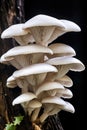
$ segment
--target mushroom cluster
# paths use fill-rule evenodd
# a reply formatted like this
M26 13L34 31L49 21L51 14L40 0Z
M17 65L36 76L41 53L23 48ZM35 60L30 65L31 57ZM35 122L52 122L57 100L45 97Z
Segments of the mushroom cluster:
M72 113L76 112L72 104L67 101L64 100L66 99L70 99L73 95L70 89L69 88L74 85L72 79L66 74L70 71L75 71L79 72L84 70L85 68L84 64L79 60L74 57L76 54L74 49L68 45L67 45L63 43L52 43L53 41L63 34L69 32L77 32L81 31L81 30L79 26L73 22L68 20L57 19L53 17L41 14L31 18L31 19L24 23L12 25L2 32L1 37L2 39L7 38L13 38L18 42L20 46L18 46L14 47L1 56L0 61L1 63L14 66L17 70L7 79L7 84L6 84L8 88L13 88L17 86L21 88L21 95L14 99L12 103L13 106L19 104L21 104L25 111L26 112L28 113L30 117L32 122L34 122L37 120L42 123L46 120L48 116L56 114L62 110L67 111ZM44 110L41 112L39 111Z

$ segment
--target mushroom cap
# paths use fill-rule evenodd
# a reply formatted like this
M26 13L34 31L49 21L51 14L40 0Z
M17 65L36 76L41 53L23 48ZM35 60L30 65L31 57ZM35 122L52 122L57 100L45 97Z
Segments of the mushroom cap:
M50 72L57 72L58 71L57 68L51 65L44 63L40 63L36 64L30 65L29 66L16 71L13 73L13 77L15 77L15 79L18 78L31 75L34 74L38 74Z
M74 113L75 111L75 109L72 104L66 101L65 103L67 104L63 106L62 109L68 112Z
M53 54L55 54L49 57L53 57L57 55L58 56L75 56L76 55L75 51L71 46L61 43L54 43L50 45L49 44L49 48L53 51Z
M44 73L42 74L49 72L56 72L59 70L55 69L57 68L53 66L48 64L42 63L38 63L40 64L34 64L27 67L23 68L19 70L16 70L13 74L13 75L8 78L7 81L7 87L13 88L17 86L16 79L19 79L17 78L21 79L26 76L29 76L35 74L39 74ZM41 78L39 77L38 77L39 79ZM42 78L43 79L46 77Z
M20 56L25 55L36 53L48 53L53 54L52 50L46 47L39 45L35 44L31 44L31 45L22 46L18 46L11 49L1 56L1 60L0 61L3 62L8 61L14 59L15 56L19 56L22 55ZM26 50L26 51L25 52L25 50Z
M63 19L59 20L63 23L64 23L65 27L65 31L69 31L67 32L72 31L77 32L81 31L81 28L75 23L71 21Z
M34 99L30 101L28 107L33 108L37 108L42 106L42 105L38 100Z
M41 85L39 87L36 91L36 95L38 95L42 93L40 92L47 91L57 89L64 89L64 88L60 83L56 82L46 82Z
M26 22L25 23L23 26L23 30L24 29L37 26L57 26L63 28L65 28L65 25L63 24L64 23L59 20L53 17L47 15L39 14L41 15L37 15L32 18Z
M30 101L35 98L36 98L36 95L30 92L28 92L23 94L22 94L13 100L12 105L21 104L21 103Z
M56 82L46 82L41 85L39 87L36 91L36 95L39 95L41 92L46 91L52 90L55 89L64 89L64 88L60 83Z
M59 97L55 96L51 96L47 97L43 99L42 100L41 102L43 103L56 104L64 106L66 104L64 100Z
M16 36L20 36L18 35L22 36L20 35L25 35L29 32L27 30L23 30L22 28L24 24L14 24L16 25L12 25L2 32L1 37L2 39L6 38L10 38Z
M62 77L57 79L57 76L55 76L55 81L57 81L61 84L66 87L71 87L73 85L73 81L72 80L69 76L65 75Z
M69 99L73 97L73 92L72 94L71 90L70 90L66 88L65 89L61 89L57 91L56 96L58 96L64 98L68 98Z
M13 88L17 86L17 82L16 84L15 79L13 76L10 76L7 80L6 86L10 88Z
M47 60L46 63L53 65L57 65L55 66L60 65L68 65L69 66L70 64L70 70L75 71L83 71L85 68L84 64L79 60L75 58L66 56L62 56L64 57L58 57Z

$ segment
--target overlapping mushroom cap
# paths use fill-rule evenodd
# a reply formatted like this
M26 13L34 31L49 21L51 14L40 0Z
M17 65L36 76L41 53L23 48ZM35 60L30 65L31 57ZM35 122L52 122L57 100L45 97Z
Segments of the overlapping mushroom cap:
M38 15L32 18L23 24L19 24L13 25L9 27L1 34L1 38L15 38L16 41L21 45L25 45L29 43L36 42L38 44L42 44L44 46L48 46L49 42L50 43L63 34L67 32L68 32L72 31L77 32L81 31L80 27L75 23L71 21L67 20L60 20L53 17L41 14L39 15Z
M50 16L44 15L41 14L34 17L22 24L18 24L10 26L6 30L2 32L1 37L2 39L7 38L14 38L19 44L24 46L18 46L11 49L1 56L0 61L1 63L14 65L13 66L17 69L7 80L7 87L12 88L16 87L17 86L21 88L21 93L18 97L13 100L12 105L14 105L21 104L25 111L26 112L28 112L32 122L36 121L38 119L41 123L45 121L48 116L56 114L62 110L64 110L73 113L75 112L73 105L66 101L65 102L66 97L68 99L73 97L73 94L69 88L74 85L72 80L67 74L70 70L73 71L79 72L84 70L85 68L84 64L79 60L75 58L76 54L75 50L71 47L70 46L63 43L51 43L57 38L63 34L67 32L71 32L72 31L77 32L81 31L80 27L75 23L71 21L67 20L56 19L56 18ZM39 115L39 113L42 108L43 110L42 114Z

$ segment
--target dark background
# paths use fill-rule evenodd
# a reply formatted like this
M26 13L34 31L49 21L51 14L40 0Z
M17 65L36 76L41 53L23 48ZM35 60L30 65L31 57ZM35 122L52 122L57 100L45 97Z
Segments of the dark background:
M86 67L87 65L87 56L86 51L87 53L86 46L86 35L87 31L86 16L86 2L85 4L83 0L69 0L71 1L63 0L25 0L25 19L27 20L39 14L44 14L49 15L55 17L59 19L65 19L70 20L78 24L81 28L81 32L70 32L63 35L54 41L55 42L61 42L69 45L73 47L77 53L76 58L80 59L85 65ZM69 72L69 74L72 79L74 83L73 87L71 89L73 93L73 98L69 100L74 106L75 108L75 112L74 114L62 111L59 114L60 119L64 130L72 130L70 129L78 130L82 130L86 129L85 119L86 117L86 94L86 83L86 70L82 72Z

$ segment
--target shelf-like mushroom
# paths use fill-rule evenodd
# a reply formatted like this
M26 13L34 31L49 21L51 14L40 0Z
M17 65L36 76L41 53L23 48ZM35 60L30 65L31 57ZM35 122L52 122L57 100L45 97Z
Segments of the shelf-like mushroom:
M22 28L24 24L16 24L12 25L2 32L1 37L2 39L9 38L13 38L21 45L27 45L27 44L32 42L33 43L35 41L32 35L31 36L31 32L29 30L27 31L28 30L23 30Z
M38 15L32 18L26 22L25 23L23 26L24 31L25 30L27 29L28 31L28 28L31 32L36 42L36 43L41 44L45 46L48 46L49 42L50 43L61 35L67 32L74 31L79 31L81 30L79 26L73 22L66 20L60 20L56 18L49 16L41 14L39 15Z
M63 43L54 43L48 46L53 52L53 55L48 55L50 54L46 55L50 58L56 57L69 56L75 56L76 54L75 50L70 46Z
M18 46L11 49L1 56L0 61L2 63L6 63L6 65L8 61L10 65L11 64L18 69L20 69L20 68L28 66L28 65L33 63L42 62L44 59L44 55L48 53L51 54L53 54L52 50L50 48L39 45L33 44L29 44L31 45L22 46Z

